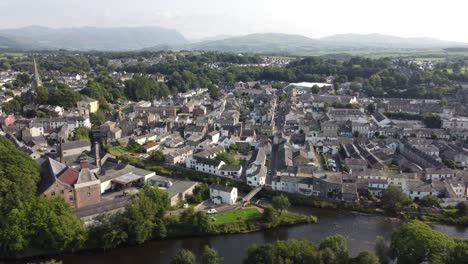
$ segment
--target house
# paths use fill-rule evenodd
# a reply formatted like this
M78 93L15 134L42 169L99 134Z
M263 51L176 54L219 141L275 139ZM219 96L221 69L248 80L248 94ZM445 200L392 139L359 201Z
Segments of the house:
M60 145L60 155L65 159L76 157L80 155L84 152L86 151L90 152L91 150L91 145L89 141L85 140L81 140L79 141L72 141L62 142Z
M225 164L221 166L219 170L219 175L222 176L228 176L236 178L240 178L242 173L242 166L240 165L231 165Z
M266 160L266 147L260 147L257 152L255 161L249 165L246 171L246 181L248 185L253 186L258 186L265 185L266 181L267 171L267 167L265 166Z
M218 205L221 204L233 204L236 202L238 194L237 191L238 191L236 187L220 185L221 184L213 184L209 186L210 198L213 203Z
M188 157L193 155L193 150L191 147L187 146L185 147L176 149L173 151L165 155L165 162L169 163L170 164L174 164L185 163L185 162L187 158Z
M77 103L77 107L80 109L86 109L90 112L88 113L93 113L97 112L99 108L99 101L91 98L86 98L78 102Z
M202 172L218 175L220 175L220 171L221 167L225 164L224 161L208 158L197 156L196 154L191 157L186 158L186 167L189 168L193 169L197 171Z
M442 120L442 128L453 129L457 129L468 130L468 118L466 117L458 117L454 118L446 119Z
M141 147L143 148L141 149L143 153L150 153L158 149L159 147L159 143L155 142L151 142L153 143L149 143Z
M12 115L7 115L5 116L0 116L0 126L4 126L7 127L11 125L15 122L15 117Z
M155 175L148 179L148 183L153 186L157 186L165 192L167 192L169 197L171 206L175 206L181 202L185 200L187 195L192 195L194 188L200 183L192 181L180 180Z
M428 180L432 180L449 179L454 177L455 175L454 171L452 169L446 168L426 168L425 173L425 179Z
M385 127L391 124L391 120L388 118L382 113L378 111L374 111L374 112L371 116L375 123L376 123L378 127Z
M207 131L207 127L205 126L187 125L184 130L184 138L188 138L192 136L197 135L203 137Z

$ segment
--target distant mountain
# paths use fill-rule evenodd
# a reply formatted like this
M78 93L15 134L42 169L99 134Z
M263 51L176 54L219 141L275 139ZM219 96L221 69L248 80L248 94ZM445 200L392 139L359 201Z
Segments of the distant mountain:
M190 47L195 50L210 50L230 52L260 52L265 53L288 52L293 52L309 51L318 47L318 41L301 35L296 35L276 33L265 33L263 34L253 34L242 36L233 37L221 40L207 41L191 44Z
M391 48L402 49L416 49L439 48L444 48L452 46L468 46L468 44L459 42L445 41L437 39L420 37L421 38L404 38L395 36L378 34L339 34L326 37L320 39L323 45L338 48L372 48L387 49Z
M425 49L455 47L468 47L468 44L457 42L445 41L429 38L406 38L377 34L368 34L364 35L358 34L345 34L335 35L318 39L312 39L301 35L297 35L274 33L266 33L264 34L252 34L243 36L239 36L218 40L206 41L180 46L173 46L171 50L181 50L179 49L231 52L246 52L269 53L296 53L323 51L333 51L340 52L352 50L379 49ZM158 50L158 47L153 47L149 50Z
M467 43L454 42L428 38L406 38L377 34L340 34L318 39L314 39L299 35L276 33L260 33L234 37L223 35L207 38L203 41L191 43L181 34L175 30L158 27L136 27L102 28L89 27L75 28L62 28L56 29L34 26L15 29L6 29L0 30L0 49L33 50L53 50L60 49L75 50L128 51L147 50L151 51L170 50L197 50L231 52L278 53L296 54L321 51L342 52L353 50L394 49L419 49L450 48L455 47L464 48L468 47Z
M179 45L189 43L182 34L174 30L157 27L131 27L109 28L81 27L83 28L63 28L55 29L37 26L32 26L16 29L6 29L0 30L0 42L2 38L7 46L19 49L56 49L79 50L126 51L137 50L158 45Z

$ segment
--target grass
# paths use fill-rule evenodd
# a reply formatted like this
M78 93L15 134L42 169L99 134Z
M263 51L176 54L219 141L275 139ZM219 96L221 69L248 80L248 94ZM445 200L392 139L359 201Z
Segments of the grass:
M220 213L216 214L210 215L210 219L211 219L213 223L217 225L244 220L249 220L256 219L260 218L262 214L261 214L257 208L251 207L249 208L241 209L237 210Z
M400 172L400 170L399 166L393 165L384 165L384 171L391 172Z
M129 153L125 148L121 147L113 147L109 149L108 150L108 151L110 154L119 157L117 156L125 155Z
M461 73L465 73L468 72L468 67L462 67L460 71ZM453 74L453 69L449 68L447 70L448 75L449 74Z
M25 56L24 53L0 53L0 59L5 58L11 57L16 58L22 57Z

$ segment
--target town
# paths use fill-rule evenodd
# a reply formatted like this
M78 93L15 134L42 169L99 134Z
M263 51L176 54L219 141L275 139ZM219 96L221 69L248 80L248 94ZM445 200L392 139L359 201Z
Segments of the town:
M468 201L468 113L466 105L468 91L448 78L445 68L457 66L459 62L442 63L438 61L423 62L411 60L369 59L356 58L349 61L351 72L359 62L363 68L381 67L391 69L393 73L362 73L368 77L354 77L326 71L337 60L196 52L160 52L143 59L133 55L119 59L103 59L93 67L72 65L70 69L54 64L57 58L46 53L9 59L15 67L5 67L0 73L1 95L0 134L36 162L41 171L37 191L43 197L63 199L88 229L98 224L102 217L123 212L131 203L134 196L150 185L168 194L170 205L167 215L183 215L188 208L211 215L254 209L255 216L271 203L271 195L285 195L305 200L327 202L336 207L370 209L374 211L419 213L415 209L399 205L387 210L382 199L389 189L396 190L428 212L440 214L444 208L455 208ZM213 83L214 77L208 77L185 70L180 73L161 70L185 63L194 70L226 75L226 79ZM382 92L392 74L399 77L409 75L402 89ZM456 89L445 89L437 96L418 94L414 87L429 87L433 88L450 84ZM321 72L299 78L302 67L328 64ZM433 81L414 80L420 75L435 71ZM92 55L65 54L66 59L82 59ZM194 61L208 61L195 66L189 65ZM294 69L296 77L287 76Z

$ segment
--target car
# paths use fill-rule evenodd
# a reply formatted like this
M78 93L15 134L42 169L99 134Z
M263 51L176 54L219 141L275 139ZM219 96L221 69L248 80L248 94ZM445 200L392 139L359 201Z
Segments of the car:
M217 210L213 208L214 209L210 209L206 212L209 214L213 214L217 213Z

